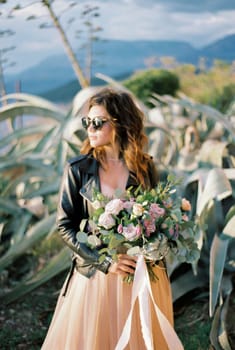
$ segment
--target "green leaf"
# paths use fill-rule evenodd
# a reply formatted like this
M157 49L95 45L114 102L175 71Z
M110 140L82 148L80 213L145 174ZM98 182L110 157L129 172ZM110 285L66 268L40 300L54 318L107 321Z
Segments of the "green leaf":
M224 169L217 168L213 168L208 174L204 189L203 190L201 195L199 196L197 208L197 214L200 215L205 207L211 199L217 198L219 200L221 200L227 197L232 194L232 188L230 183L223 170Z
M226 238L230 237L231 238L235 238L235 214L227 223L223 230L223 233L222 234L226 236Z
M95 235L89 235L87 240L90 245L94 247L99 246L101 244L101 240Z
M3 213L14 215L18 213L19 214L23 213L22 212L22 208L18 206L15 202L15 200L11 200L7 198L2 198L4 197L0 198L0 212L5 212Z
M55 230L55 221L56 213L54 213L41 220L37 223L31 227L29 229L26 233L24 239L21 240L17 245L11 246L9 250L0 258L0 271L1 271L8 266L17 258L21 255L25 253L28 249L32 247L39 241L53 230Z
M17 102L19 103L10 104L4 107L0 108L0 121L7 120L5 119L11 118L11 119L16 117L20 115L30 115L36 117L41 116L39 117L44 117L48 118L53 119L59 122L64 119L64 114L59 111L57 110L59 109L53 110L43 107L31 105L30 103L24 102Z
M6 305L16 300L30 292L44 283L45 283L63 271L69 268L71 261L69 248L65 247L61 252L52 258L46 266L42 269L32 278L24 281L18 285L13 290L6 294L0 297L0 303Z
M80 231L80 232L77 233L77 238L78 242L83 243L87 243L88 240L87 235L86 233Z
M45 125L27 127L21 129L17 129L17 130L10 134L5 137L1 138L0 143L0 148L2 148L14 141L16 141L26 136L36 134L43 134L49 130L50 126L46 124L43 124Z
M216 305L218 297L222 279L224 268L227 252L228 244L229 240L224 240L220 238L217 234L215 234L213 240L210 251L210 301L209 310L210 316L212 316L214 312Z
M197 276L193 275L192 271L189 271L185 273L180 275L175 279L173 280L171 284L172 288L173 300L174 302L179 299L183 296L187 294L189 292L207 285L207 282L201 270L199 270Z

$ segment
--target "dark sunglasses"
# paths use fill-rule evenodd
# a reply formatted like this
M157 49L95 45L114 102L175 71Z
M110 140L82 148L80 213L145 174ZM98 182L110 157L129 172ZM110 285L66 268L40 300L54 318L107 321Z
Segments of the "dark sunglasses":
M108 123L108 120L106 119L101 119L100 117L96 117L93 119L88 118L90 117L84 117L80 120L82 121L82 126L84 129L88 129L88 128L92 123L92 127L96 130L100 130L107 121Z

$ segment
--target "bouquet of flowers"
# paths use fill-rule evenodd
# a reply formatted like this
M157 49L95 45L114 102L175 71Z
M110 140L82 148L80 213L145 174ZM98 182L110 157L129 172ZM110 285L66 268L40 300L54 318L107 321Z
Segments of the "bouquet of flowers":
M193 221L189 220L189 213L191 209L191 204L187 199L174 196L176 192L175 187L177 183L172 176L168 176L166 183L159 182L157 186L150 190L144 190L139 187L135 190L131 188L127 190L124 194L115 196L113 199L108 198L98 191L94 191L93 195L92 204L94 211L93 215L89 218L88 223L90 233L78 232L78 240L86 243L93 247L99 248L100 256L101 261L107 254L115 260L119 253L126 253L132 255L142 254L145 258L150 273L150 277L155 277L151 272L151 267L156 262L163 259L167 254L172 253L180 263L185 262L191 263L195 261L199 258L199 251L196 241L196 225Z

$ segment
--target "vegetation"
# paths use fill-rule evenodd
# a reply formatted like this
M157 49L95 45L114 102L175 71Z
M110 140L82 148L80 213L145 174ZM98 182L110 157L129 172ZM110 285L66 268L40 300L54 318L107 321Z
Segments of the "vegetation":
M130 90L135 94L135 96L142 100L145 104L149 106L149 96L153 93L158 93L159 95L163 95L168 94L174 96L179 88L180 82L179 84L179 79L177 75L167 70L161 69L150 69L142 71L136 73L124 82L123 84Z
M208 349L209 344L216 349L232 349L234 326L229 320L234 312L234 281L235 251L234 247L235 203L234 199L235 173L235 147L234 104L230 103L228 109L223 113L207 105L194 102L192 98L161 95L151 91L137 102L143 105L147 116L145 128L149 138L149 153L152 154L163 178L170 172L183 179L178 190L192 202L192 214L200 225L200 230L197 239L201 255L196 265L180 264L169 258L168 264L176 313L176 327L187 350ZM23 307L33 307L36 315L42 315L43 310L29 302L29 296L46 293L44 288L55 291L54 281L68 271L70 260L69 250L56 238L55 214L60 180L66 159L78 153L81 143L85 136L79 117L84 107L84 103L96 88L82 89L75 97L71 109L55 105L39 97L22 94L7 95L8 104L1 107L0 112L1 131L3 124L7 129L0 142L0 188L1 192L0 205L0 228L1 232L0 275L2 284L0 301L4 308L0 317L9 316L11 307L21 301L18 311ZM23 346L36 348L45 334L53 308L47 311L47 318L36 323L44 327L33 345L32 339L23 341ZM15 345L7 344L13 348L16 344L22 344L22 340L17 340L20 335L15 332ZM187 307L192 303L194 307L189 314ZM7 334L7 327L1 335L4 340ZM109 84L119 84L108 79ZM203 325L203 337L199 333ZM185 309L178 307L183 304Z
M230 104L234 101L235 94L234 83L235 85L234 63L230 64L221 61L215 60L213 65L209 68L197 68L193 65L181 65L174 69L174 73L177 74L180 80L180 91L186 95L201 103L209 105L219 110L225 114L229 108Z

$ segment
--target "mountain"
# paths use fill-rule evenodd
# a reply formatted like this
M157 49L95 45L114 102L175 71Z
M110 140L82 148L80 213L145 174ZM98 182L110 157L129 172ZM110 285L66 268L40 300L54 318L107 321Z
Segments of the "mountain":
M222 39L218 40L215 42L205 47L201 50L199 51L201 56L206 57L210 60L217 59L223 60L228 62L232 62L235 58L235 34L231 34Z
M219 59L230 62L235 59L235 34L219 40L201 49L197 49L185 42L177 41L159 41L141 40L135 41L113 40L98 41L94 43L93 51L95 59L93 70L93 75L99 72L114 78L126 77L132 74L136 69L142 69L146 67L146 60L151 57L159 57L169 56L174 57L178 63L190 63L197 65L200 57L208 58L209 64L215 59ZM51 56L47 58L40 63L14 76L6 76L6 81L7 91L11 92L15 90L15 82L19 81L21 86L21 91L46 96L53 100L59 94L62 99L71 98L72 91L78 91L80 87L77 81L70 63L66 55L64 54L57 56ZM96 79L94 84L104 84ZM79 61L82 67L83 63L81 58ZM61 87L63 92L58 93Z

